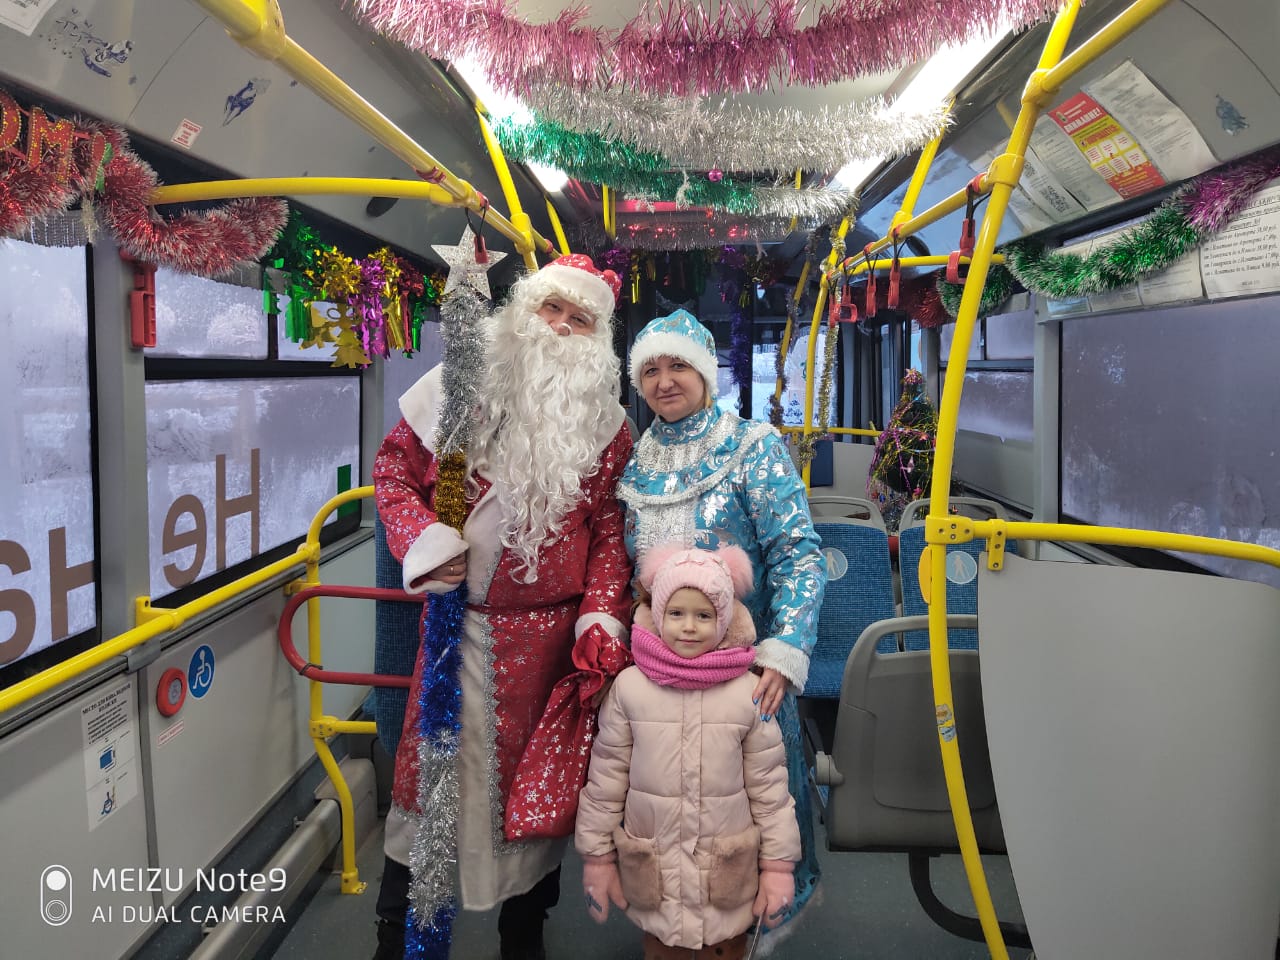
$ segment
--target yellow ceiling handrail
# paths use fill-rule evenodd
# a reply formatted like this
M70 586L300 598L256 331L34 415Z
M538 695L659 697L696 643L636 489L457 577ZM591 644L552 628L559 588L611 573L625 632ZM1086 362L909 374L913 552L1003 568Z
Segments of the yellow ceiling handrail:
M197 182L159 186L148 196L148 203L155 205L255 196L349 195L407 198L426 200L442 206L464 206L462 202L453 198L439 185L418 181L372 178L312 177L291 177L287 178L259 178Z
M199 5L222 24L233 39L256 55L277 65L363 129L379 143L410 166L423 179L440 186L456 205L479 213L488 202L470 183L455 176L430 153L287 35L277 0L195 0ZM490 209L486 222L513 243L522 256L548 250L551 244L535 231L523 232L506 217Z

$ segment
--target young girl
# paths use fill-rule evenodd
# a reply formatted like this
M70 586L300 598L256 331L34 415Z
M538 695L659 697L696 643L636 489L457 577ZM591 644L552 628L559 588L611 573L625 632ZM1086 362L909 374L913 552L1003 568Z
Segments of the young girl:
M597 922L606 920L611 902L624 910L645 931L644 960L691 957L737 960L745 955L748 930L755 916L768 927L781 921L794 895L793 864L802 856L794 802L788 791L786 759L778 724L763 721L752 699L755 631L748 611L736 598L750 591L752 576L748 557L738 546L712 551L654 546L641 564L640 583L651 595L651 608L637 608L632 634L634 665L620 672L601 709L587 784L581 793L575 844L584 861L586 907Z

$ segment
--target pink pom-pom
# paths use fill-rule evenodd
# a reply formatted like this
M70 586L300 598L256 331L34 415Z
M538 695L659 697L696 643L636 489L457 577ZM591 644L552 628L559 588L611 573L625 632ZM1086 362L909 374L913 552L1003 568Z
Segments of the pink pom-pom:
M747 596L752 592L754 585L754 576L750 559L743 549L735 545L721 547L717 551L717 555L725 564L729 571L736 595L740 598Z
M646 591L651 591L653 582L656 576L665 565L676 555L689 549L679 542L667 542L653 547L646 551L638 566L637 577Z

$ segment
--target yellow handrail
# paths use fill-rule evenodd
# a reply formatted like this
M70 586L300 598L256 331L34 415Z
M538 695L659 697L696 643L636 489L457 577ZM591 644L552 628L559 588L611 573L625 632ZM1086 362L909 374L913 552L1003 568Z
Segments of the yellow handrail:
M470 183L457 177L441 164L425 149L287 35L277 0L195 0L198 4L221 23L233 39L258 56L276 64L358 125L426 180L439 184L455 204L479 213L484 205L483 198ZM550 244L532 229L527 234L501 214L491 210L485 221L513 242L522 255L546 250Z
M548 196L545 200L547 211L561 251L562 255L569 255L571 251L561 222L555 207L551 200Z
M879 259L870 261L870 268L865 258L846 258L843 266L848 268L844 271L849 277L855 277L871 270L883 270L892 268L895 262L891 259ZM949 263L949 256L937 255L923 256L900 257L897 264L901 267L915 267L944 266ZM1003 264L1005 259L1003 254L993 254L991 260L992 264ZM964 266L972 262L970 257L959 257L959 263Z
M981 863L968 802L955 724L946 623L946 544L951 541L947 527L955 519L948 517L950 489L959 407L972 335L997 236L1014 187L1018 181L1036 119L1048 104L1053 91L1043 80L1060 61L1079 10L1079 0L1067 0L1055 19L1034 72L1027 83L1005 153L995 158L981 183L990 193L962 294L939 409L939 421L934 459L930 506L926 524L930 658L939 741L946 783L964 866L986 942L994 960L1007 960L1007 953ZM1158 10L1168 0L1140 0L1100 32L1106 41L1087 40L1084 46L1099 54ZM955 194L938 206L958 209ZM1070 74L1069 70L1054 78L1059 85ZM937 206L915 220L928 220ZM897 232L899 239L906 234L909 223Z
M326 738L342 733L376 733L376 723L369 721L347 721L324 714L322 682L309 677L309 730L316 753L334 786L340 808L342 853L341 892L345 894L360 894L368 885L360 880L356 861L354 803L347 783ZM318 558L320 533L327 517L342 505L374 495L374 486L365 486L341 492L321 506L310 523L305 546L314 547L315 560L308 560L300 587L312 586L320 583ZM308 661L314 664L323 663L319 597L313 596L306 600L308 632Z
M253 196L350 195L393 197L425 200L443 206L466 206L438 185L425 182L374 178L314 177L290 177L286 178L250 178L231 180L197 182L159 186L148 196L148 203L156 205Z
M825 433L873 437L878 437L882 431L869 428L855 428L829 427ZM805 433L803 426L784 425L778 428L782 433Z
M197 616L302 564L312 562L311 551L315 550L318 563L318 545L304 543L292 554L257 570L176 608L152 608L148 597L138 597L135 602L137 626L84 652L55 665L0 692L0 714L16 707L164 633L172 631Z
M813 409L814 385L817 378L815 367L817 333L829 291L829 283L825 280L819 284L807 348L805 399L804 417L801 432L806 438L813 430ZM843 242L853 222L850 217L845 217L836 230L824 272L824 279L838 259L843 248ZM810 483L810 463L805 463L802 467L802 480L807 491Z
M529 244L529 249L521 251L526 267L532 270L537 270L537 262L533 250L533 231L531 219L523 210L508 164L499 144L493 134L482 107L477 103L476 112L483 139L489 154L510 212L512 222ZM549 254L555 249L547 239L542 253Z

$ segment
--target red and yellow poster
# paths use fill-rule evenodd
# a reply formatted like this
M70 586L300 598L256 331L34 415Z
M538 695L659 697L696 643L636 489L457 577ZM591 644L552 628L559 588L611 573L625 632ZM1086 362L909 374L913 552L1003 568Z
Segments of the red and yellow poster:
M1122 197L1127 198L1141 195L1167 183L1140 145L1103 106L1085 93L1078 93L1050 111L1051 118L1073 141L1095 171Z

